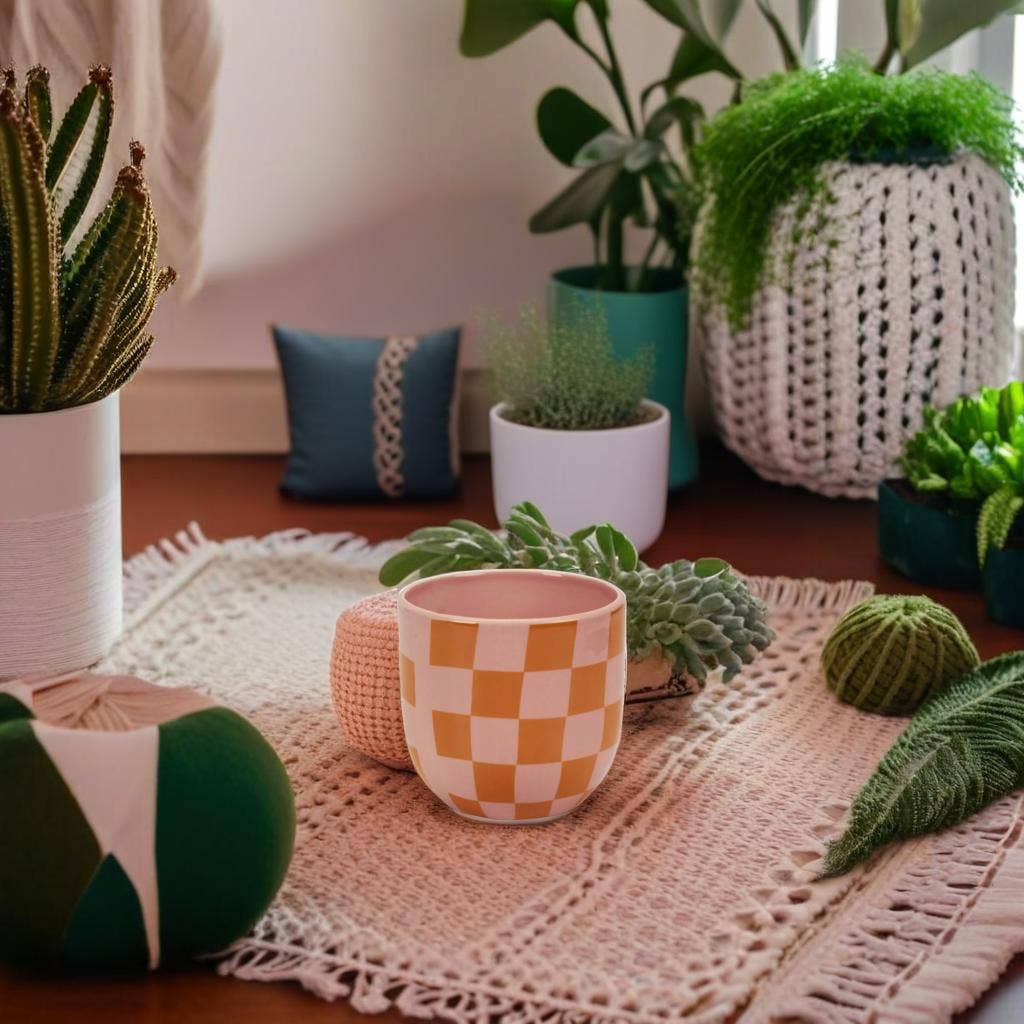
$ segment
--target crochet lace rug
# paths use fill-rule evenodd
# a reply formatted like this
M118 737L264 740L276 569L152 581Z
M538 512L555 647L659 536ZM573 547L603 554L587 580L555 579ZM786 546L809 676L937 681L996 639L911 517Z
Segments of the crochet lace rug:
M872 591L866 583L757 578L751 581L769 604L779 639L759 661L729 685L712 683L699 697L629 710L621 749L607 781L578 813L551 825L521 829L468 823L450 813L411 775L386 769L344 747L329 700L328 665L335 617L347 604L377 589L374 570L386 551L347 536L289 533L213 544L193 529L126 564L128 619L124 640L101 668L171 683L191 683L250 717L280 752L295 786L299 824L295 860L279 897L254 932L219 959L222 973L262 981L296 980L325 999L348 998L355 1008L477 1024L584 1024L799 1020L817 1022L941 1022L972 1003L1024 944L1024 846L1021 795L1006 798L958 829L889 849L868 868L826 883L813 880L827 841L838 833L851 798L900 729L902 723L859 713L833 700L816 669L820 647L838 613Z

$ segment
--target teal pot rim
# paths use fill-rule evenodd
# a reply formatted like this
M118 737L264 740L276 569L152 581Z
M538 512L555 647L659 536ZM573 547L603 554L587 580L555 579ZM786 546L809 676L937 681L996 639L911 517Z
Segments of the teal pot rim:
M581 290L606 294L637 296L662 295L672 293L682 293L686 291L686 283L677 272L667 268L649 268L648 272L657 287L643 291L613 290L597 288L595 282L603 267L594 263L563 268L552 273L552 279L564 286ZM634 264L626 267L627 275L638 273L640 268Z
M976 515L953 509L945 509L933 503L908 499L897 486L906 482L901 479L888 479L878 485L878 546L880 557L891 567L905 577L918 583L956 589L978 589L981 584L981 573L977 560L976 535Z
M1011 547L989 551L982 577L987 611L990 619L1002 625L1024 629L1024 549Z

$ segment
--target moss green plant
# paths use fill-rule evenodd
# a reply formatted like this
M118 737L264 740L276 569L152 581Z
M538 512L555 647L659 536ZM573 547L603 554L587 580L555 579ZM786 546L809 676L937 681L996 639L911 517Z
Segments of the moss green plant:
M586 527L568 538L553 531L539 509L526 501L515 506L504 524L506 536L498 536L473 521L455 520L448 525L421 529L409 535L409 546L394 555L380 569L380 582L392 587L413 576L423 577L482 568L546 568L603 578L619 586L627 595L627 642L630 660L642 661L653 655L669 660L675 678L687 675L702 682L710 672L721 668L727 681L769 645L775 636L767 623L767 608L722 559L679 560L654 569L642 563L632 542L610 524Z
M828 686L840 700L866 711L896 715L912 714L925 699L940 691L975 667L980 662L976 649L962 624L950 610L924 596L878 596L857 604L841 617L822 649L821 664Z
M874 73L860 57L847 57L832 66L820 66L767 77L748 88L741 103L727 108L707 127L694 155L708 202L695 269L708 296L723 305L736 329L748 322L752 298L771 273L767 259L775 215L787 202L796 200L800 226L791 244L798 246L801 233L828 231L828 190L823 168L829 161L933 162L948 160L960 151L973 151L993 166L1015 190L1020 187L1019 163L1022 152L1009 98L977 75L957 76L930 68L888 78Z
M490 323L485 347L496 397L507 405L506 418L522 425L555 430L595 430L628 426L644 421L645 411L642 402L652 378L654 349L646 348L629 360L614 356L605 319L600 310L584 303L571 315L547 326L534 306L524 307L516 324L509 325L495 319Z
M882 759L877 769L854 800L847 829L828 851L823 870L823 876L842 875L886 843L952 827L1024 784L1024 652L1013 652L984 663L926 702Z
M109 68L98 64L60 122L54 122L46 68L32 67L22 90L12 69L4 69L0 97L0 414L46 411L95 402L121 387L135 373L154 339L145 330L159 294L174 282L174 270L157 268L157 227L142 169L144 149L137 141L130 146L130 163L120 170L110 199L83 233L78 229L100 175L113 116L113 85Z
M925 426L906 442L899 464L909 484L925 496L937 495L979 509L977 536L979 565L984 566L989 550L1003 548L1024 505L1024 382L1014 380L1001 389L984 388L976 395L959 399L943 410L925 409Z

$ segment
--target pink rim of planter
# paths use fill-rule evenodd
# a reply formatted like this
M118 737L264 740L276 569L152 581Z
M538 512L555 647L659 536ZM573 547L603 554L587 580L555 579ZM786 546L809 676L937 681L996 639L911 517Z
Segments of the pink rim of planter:
M434 619L468 623L491 622L524 622L543 624L565 621L582 621L611 613L625 605L625 595L618 587L607 581L574 573L554 570L522 568L507 569L471 570L446 574L414 581L401 589L398 595L399 606ZM537 587L538 592L547 591L546 599L550 602L552 586L557 582L564 591L573 591L581 598L588 592L591 596L584 607L573 606L557 612L548 606L539 614L516 608L515 597L524 606L534 595L518 593L504 607L518 613L487 614L484 607L478 612L461 603L471 599L470 590L478 590L481 600L490 593L508 601L511 584L531 586L531 581L545 581ZM454 611L432 606L424 600L432 589L439 591L434 600L448 592L449 606L457 605L460 610ZM599 594L604 599L595 604ZM567 592L563 600L569 601Z

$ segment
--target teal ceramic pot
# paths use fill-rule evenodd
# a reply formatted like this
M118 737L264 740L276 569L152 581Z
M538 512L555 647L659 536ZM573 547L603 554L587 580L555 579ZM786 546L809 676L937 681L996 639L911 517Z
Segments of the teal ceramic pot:
M983 579L984 590L988 615L992 620L1001 624L1024 629L1024 550L1017 548L1008 548L1003 550L992 550L987 556Z
M976 533L976 516L945 509L906 497L895 485L900 481L884 481L878 487L878 526L879 551L883 560L903 575L918 583L953 588L977 588L982 582L977 560Z
M698 468L697 448L685 416L684 400L688 339L688 310L687 291L675 273L665 270L652 271L652 281L657 290L643 293L598 291L594 286L600 269L593 266L580 266L556 272L548 285L548 311L551 322L571 320L581 310L596 303L606 315L613 348L617 356L630 357L645 345L653 345L655 356L654 378L647 397L665 406L671 414L669 484L670 489L682 487L696 479Z

